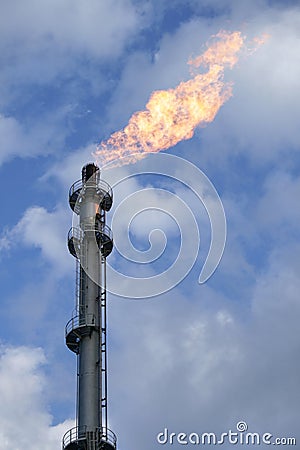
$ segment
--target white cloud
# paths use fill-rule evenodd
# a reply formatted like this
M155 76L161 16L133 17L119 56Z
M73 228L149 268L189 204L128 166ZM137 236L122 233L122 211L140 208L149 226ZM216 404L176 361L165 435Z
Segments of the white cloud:
M23 217L14 230L21 238L25 244L32 245L41 249L44 257L50 261L55 266L60 268L65 267L69 268L70 257L66 251L66 240L65 231L67 228L67 217L65 208L60 208L53 212L48 212L42 207L32 207L26 211Z
M45 154L49 146L45 150L45 143L50 144L49 137L53 148L58 138L65 136L69 122L58 130L45 130L46 126L54 125L47 113L54 106L57 110L64 100L76 102L78 97L86 95L86 90L95 96L109 88L110 84L104 78L101 65L104 61L117 59L130 42L132 37L141 29L143 21L143 8L136 9L129 0L98 1L92 0L73 2L69 0L57 1L16 0L12 3L6 3L2 5L0 21L0 45L2 68L0 75L0 109L17 131L13 142L17 144L13 150L3 149L4 154L27 154L26 143L23 134L27 135L31 117L35 116L36 128L29 147L43 145ZM24 116L14 119L14 112L21 110ZM17 119L18 123L11 123ZM62 148L62 139L59 144ZM17 137L23 138L17 141ZM23 151L19 150L23 145Z
M54 153L63 146L65 138L69 131L67 127L63 127L61 123L64 121L70 111L70 107L68 105L59 108L53 113L45 114L42 119L38 118L28 122L26 118L20 119L7 115L0 115L0 165L18 156L22 158L41 156L47 156L51 153Z
M0 163L4 161L8 156L18 152L23 141L23 131L19 123L12 117L8 117L0 116L0 137L1 135L0 148L1 151L0 156L1 158Z
M40 249L42 253L43 258L50 263L54 267L56 272L62 276L66 271L70 269L70 265L71 259L66 248L66 231L68 228L68 219L65 208L58 207L54 212L48 212L44 207L33 206L25 211L24 215L16 225L12 229L5 232L2 238L2 248L8 248L13 246L16 242L20 242L27 246L32 246Z
M42 49L47 50L53 46L67 51L83 52L95 57L115 56L121 51L128 38L135 30L138 25L138 15L130 1L126 0L119 0L99 2L95 0L80 1L75 3L69 0L57 1L46 1L42 3L35 0L18 1L11 3L6 3L3 7L0 22L1 40L4 51L11 51L18 45L28 54L39 54Z
M45 401L45 394L47 387L47 380L43 372L43 367L46 362L43 352L40 348L16 347L6 347L2 345L0 353L0 394L1 398L0 407L0 429L1 449L5 450L29 448L33 450L39 450L42 448L46 450L55 450L60 447L63 434L74 425L74 421L68 420L55 426L52 425L52 418L48 410L48 406Z
M38 141L38 135L29 137L29 133L25 129L14 117L6 117L0 114L0 165L4 162L11 158L15 157L16 155L20 155L23 157L33 156L46 150L44 148L40 148L41 142ZM40 136L40 138L45 139L45 136Z

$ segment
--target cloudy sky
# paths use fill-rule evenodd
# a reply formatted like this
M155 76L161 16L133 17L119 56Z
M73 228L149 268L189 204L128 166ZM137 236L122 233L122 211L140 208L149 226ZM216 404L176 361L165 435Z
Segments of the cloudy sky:
M162 228L169 239L164 254L150 265L129 263L119 253L129 249L125 217L120 213L114 229L115 249L108 260L115 270L127 274L123 296L109 294L109 426L118 436L120 450L161 448L155 437L165 428L174 433L225 432L236 429L237 422L246 421L250 432L270 433L275 437L295 437L299 440L299 397L300 237L299 232L300 156L299 104L300 100L300 8L298 0L176 0L172 2L149 0L12 0L2 0L0 20L0 178L2 195L0 241L1 286L0 383L0 449L57 450L63 433L73 425L75 416L75 356L64 346L64 326L71 316L75 299L75 263L66 248L66 236L72 222L72 213L68 205L68 187L79 178L82 165L90 161L97 144L125 125L135 111L143 109L152 90L173 88L188 77L187 60L205 50L205 42L221 29L240 31L250 39L268 32L269 40L251 56L242 55L237 65L225 74L226 81L233 82L233 96L220 110L213 123L197 130L193 139L182 142L165 152L193 164L209 178L221 198L227 218L227 240L223 257L215 273L206 283L199 285L198 278L210 245L209 220L201 201L180 181L191 173L186 167L171 180L164 175L146 174L147 158L137 170L140 175L125 179L135 165L123 166L120 170L125 182L115 188L115 205L128 196L127 204L147 211L135 216L129 236L138 251L148 250L150 230ZM189 275L172 289L154 298L135 299L136 285L131 275L149 277L167 269L180 249L180 230L185 230L183 265L198 241L187 212L178 207L177 223L165 212L175 199L166 195L166 189L192 212L201 236L199 253ZM151 233L153 247L159 250L164 239L160 231ZM158 158L156 171L160 173L162 160ZM116 292L112 276L109 290ZM168 443L163 447L182 448ZM139 190L139 198L130 197ZM154 200L160 209L154 211Z

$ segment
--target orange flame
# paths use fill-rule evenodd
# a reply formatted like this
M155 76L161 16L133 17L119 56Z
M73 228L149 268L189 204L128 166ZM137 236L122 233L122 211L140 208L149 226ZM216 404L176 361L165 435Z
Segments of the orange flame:
M238 53L244 44L244 38L240 32L232 32L220 31L210 44L206 44L208 48L202 55L188 61L193 78L185 82L181 82L176 88L167 90L153 91L144 111L135 112L130 119L128 125L122 130L113 133L108 140L100 143L94 155L99 162L106 163L123 157L132 155L131 163L150 152L157 152L175 145L182 140L191 139L197 126L204 126L213 120L220 108L232 95L232 84L224 82L224 71L226 67L232 68L238 62ZM205 73L193 73L196 68L206 69Z

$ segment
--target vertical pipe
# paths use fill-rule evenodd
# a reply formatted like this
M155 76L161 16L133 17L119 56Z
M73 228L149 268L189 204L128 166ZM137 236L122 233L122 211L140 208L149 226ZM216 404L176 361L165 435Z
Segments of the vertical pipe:
M104 369L105 367L104 374L104 389L105 401L104 416L102 419L104 422L106 429L107 427L107 421L108 423L107 414L107 394L108 396L107 387L107 325L106 304L106 265L104 261L103 267L103 271L104 301L104 309L103 313L104 330L105 335L104 338L105 339L104 344Z
M80 325L84 326L85 331L81 337L79 349L78 406L78 428L85 427L87 431L94 431L97 427L101 427L99 411L99 391L101 397L101 361L99 361L99 348L101 348L101 317L99 317L99 288L101 277L101 269L99 248L95 239L95 219L98 209L98 199L94 183L87 184L85 193L82 198L82 203L80 209L80 226L84 233L81 252L82 263L81 272L81 284L79 317Z

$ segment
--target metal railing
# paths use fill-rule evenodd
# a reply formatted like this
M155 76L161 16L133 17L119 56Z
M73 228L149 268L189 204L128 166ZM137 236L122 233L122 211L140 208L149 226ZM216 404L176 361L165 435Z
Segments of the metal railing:
M78 249L81 242L84 236L84 232L92 232L99 234L99 233L106 236L110 240L114 239L113 238L113 234L111 228L107 225L98 224L98 225L86 223L81 225L83 227L71 227L71 228L68 233L67 239L69 240L73 239L76 243L78 245Z
M87 426L75 427L69 430L64 434L62 442L63 450L67 450L68 446L73 443L78 443L78 447L82 443L86 443L87 448L91 448L93 450L100 450L105 442L111 446L111 447L116 448L117 439L115 434L109 429L104 427L95 429L91 431L87 430Z
M77 315L71 318L67 323L65 327L65 336L66 336L73 330L81 327L88 326L95 326L96 324L96 318L95 314L89 313L88 314L84 314L86 315L82 317L78 315Z
M77 181L73 183L69 190L69 197L73 197L71 196L77 191L81 190L82 188L82 180L77 180Z
M112 239L112 231L108 225L104 225L99 223L94 224L86 223L85 224L81 224L82 230L82 231L86 232L87 231L96 233L100 233L99 232L106 235L111 239Z
M85 251L84 253L82 245L84 242L84 237L90 238L94 238L97 245L103 256L107 256L111 252L113 245L113 235L112 231L109 226L103 224L99 222L95 224L87 223L81 224L81 228L79 227L72 227L68 234L68 246L70 253L78 259L79 259L82 267L85 268L85 261L84 257Z
M83 237L83 233L81 229L78 227L73 227L69 230L67 239L68 247L70 252L75 258L79 259L80 257L80 250Z
M103 195L103 198L107 193L113 200L113 193L112 189L109 184L102 180L98 180L94 183L95 189L96 187L97 194L99 194ZM69 193L69 198L71 198L75 192L83 191L82 192L81 194L84 194L84 192L86 184L81 181L83 180L79 180L75 181L70 188Z
M72 238L74 238L81 242L83 235L82 231L80 227L71 227L68 233L68 235L67 239L70 240Z

